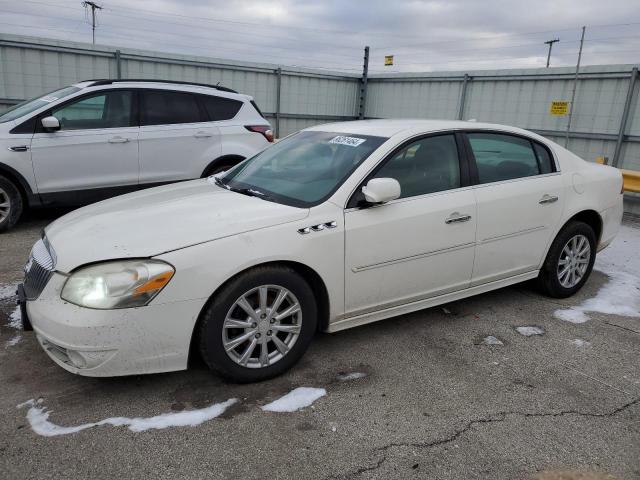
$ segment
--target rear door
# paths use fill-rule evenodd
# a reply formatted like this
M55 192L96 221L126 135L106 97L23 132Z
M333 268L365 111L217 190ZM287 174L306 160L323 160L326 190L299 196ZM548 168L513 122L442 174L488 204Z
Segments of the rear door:
M141 117L140 138L140 185L164 183L195 178L199 178L208 164L219 156L221 150L219 128L211 122L197 94L182 91L162 90L142 90L140 113Z
M139 170L138 161L138 128L135 118L135 91L118 89L91 93L55 107L38 117L54 115L60 123L60 130L53 132L44 132L38 120L31 145L33 166L39 191L45 198L56 195L65 195L63 202L79 204L102 199L127 189L133 190L137 188Z
M564 202L561 176L557 171L550 151L543 145L525 137L497 132L470 132L466 135L471 156L476 168L476 185L474 190L478 207L477 247L472 282L473 286L536 270L542 261L562 213Z

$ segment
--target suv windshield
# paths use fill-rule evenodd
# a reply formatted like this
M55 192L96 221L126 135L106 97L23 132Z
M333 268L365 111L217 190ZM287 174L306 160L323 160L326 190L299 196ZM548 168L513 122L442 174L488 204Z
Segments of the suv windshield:
M230 189L297 207L310 207L327 199L369 155L388 139L387 138L363 135L314 131L306 131L292 135L236 166L219 179L218 183Z
M57 100L72 94L80 90L80 88L72 86L71 86L53 91L45 95L29 100L20 103L1 113L0 116L0 123L2 123L14 120L30 113Z

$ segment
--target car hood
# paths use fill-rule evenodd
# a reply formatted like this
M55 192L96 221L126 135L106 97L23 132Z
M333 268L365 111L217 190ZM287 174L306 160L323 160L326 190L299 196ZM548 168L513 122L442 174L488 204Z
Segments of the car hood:
M58 271L67 272L81 265L103 260L154 256L165 252L262 228L304 219L310 212L306 209L296 208L229 191L203 179L148 189L107 200L79 209L56 220L45 229L45 233L56 254Z

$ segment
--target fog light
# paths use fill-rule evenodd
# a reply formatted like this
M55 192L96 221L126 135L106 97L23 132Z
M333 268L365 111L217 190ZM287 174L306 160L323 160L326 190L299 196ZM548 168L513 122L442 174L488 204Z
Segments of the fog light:
M72 364L77 368L86 368L87 364L86 360L84 359L82 355L75 351L71 350L67 350L67 355Z

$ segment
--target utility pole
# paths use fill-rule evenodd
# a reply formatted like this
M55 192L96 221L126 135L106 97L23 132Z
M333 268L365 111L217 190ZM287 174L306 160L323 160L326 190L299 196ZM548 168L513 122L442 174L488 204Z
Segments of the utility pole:
M549 68L550 62L550 58L553 44L560 41L558 38L544 42L544 44L548 44L549 46L547 60L546 64L546 68Z
M365 119L365 111L367 91L368 74L369 56L369 46L365 46L364 51L363 67L363 71L361 79L360 96L360 101L358 115L359 119Z
M586 26L583 26L581 36L579 52L578 57L575 74L573 87L571 100L569 108L569 113L564 147L567 148L569 140L570 131L573 111L575 97L577 85L582 52L585 34Z
M91 20L92 28L92 44L95 45L95 39L96 17L96 9L100 10L103 7L98 5L95 2L91 1L84 1L83 0L82 5L86 10L89 6L91 8L91 12L92 22Z

